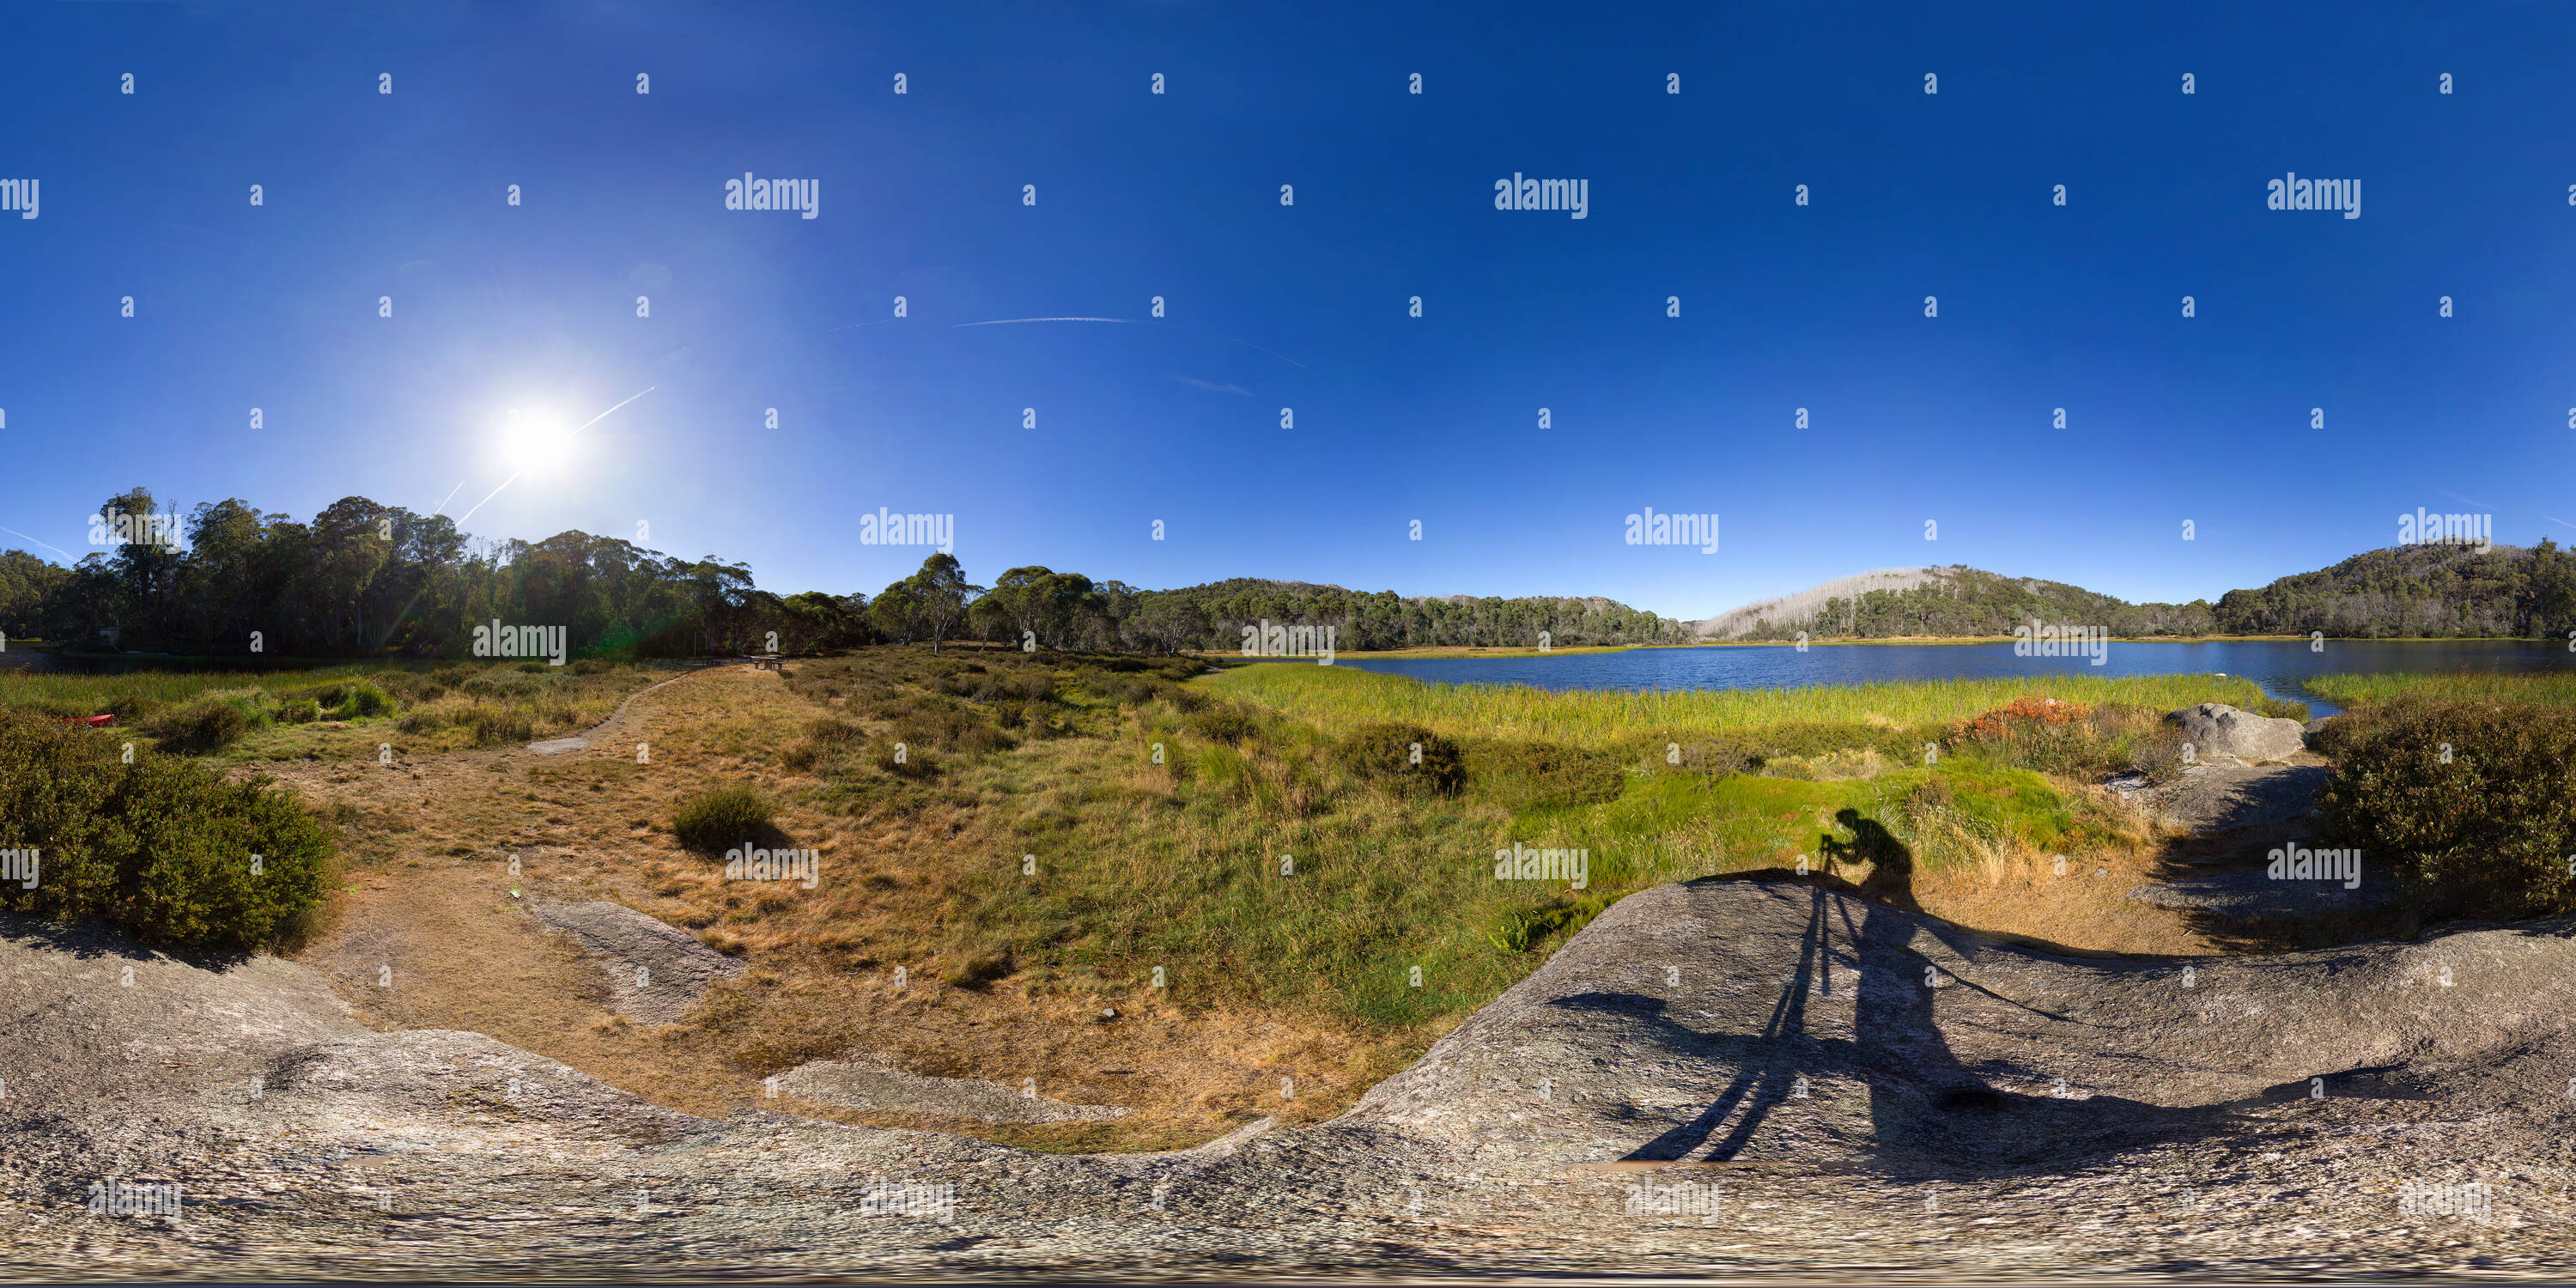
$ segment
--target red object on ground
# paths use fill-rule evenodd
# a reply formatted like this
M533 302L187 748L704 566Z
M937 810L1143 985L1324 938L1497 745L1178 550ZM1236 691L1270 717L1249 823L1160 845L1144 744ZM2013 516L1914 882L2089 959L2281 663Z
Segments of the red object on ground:
M112 724L115 718L112 713L88 717L66 718L60 722L69 725L77 725L92 728L106 727Z

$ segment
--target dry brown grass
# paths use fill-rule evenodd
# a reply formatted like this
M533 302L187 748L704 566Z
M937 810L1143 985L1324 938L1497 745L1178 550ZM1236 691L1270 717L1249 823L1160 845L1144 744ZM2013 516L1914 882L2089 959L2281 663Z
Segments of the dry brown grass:
M831 879L815 889L722 881L720 863L681 850L659 823L680 799L721 783L793 780L777 759L815 710L769 673L728 667L662 689L589 750L544 758L516 747L424 757L390 770L365 760L287 765L274 771L346 826L352 853L352 885L333 922L304 955L372 1025L470 1029L565 1062L658 1103L706 1115L751 1106L882 1125L935 1127L1038 1149L1171 1149L1215 1137L1259 1113L1306 1121L1330 1115L1413 1055L1411 1044L1293 1017L1171 1005L1121 988L1111 1000L1085 981L1015 977L975 990L941 985L939 954L905 955L939 924L969 810L935 800L915 815L856 819L790 801L777 820L794 844L819 849ZM680 1024L658 1029L612 1018L599 971L525 910L535 896L619 901L694 931L753 966ZM1132 1106L1140 1112L1113 1123L1008 1125L872 1114L766 1096L761 1078L806 1060L874 1054L915 1073L1036 1083L1051 1099ZM651 765L635 764L634 743L651 744ZM891 986L896 963L908 966L908 987Z

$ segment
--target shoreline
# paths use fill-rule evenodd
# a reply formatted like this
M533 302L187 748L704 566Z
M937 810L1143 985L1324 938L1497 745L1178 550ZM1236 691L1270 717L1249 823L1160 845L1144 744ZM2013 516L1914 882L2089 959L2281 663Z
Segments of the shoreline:
M1402 659L1548 657L1691 648L1796 648L1795 641L1761 640L1701 640L1692 642L1569 646L1543 650L1527 647L1477 646L1432 646L1391 650L1337 650L1335 657L1362 660ZM1939 646L1969 646L2014 643L2015 636L1876 637L1861 639L1810 639L1806 647ZM2108 637L2109 643L2148 644L2309 643L2307 634L2263 635ZM2531 644L2560 642L2554 637L2324 637L2328 643L2448 644L2476 643ZM1235 656L1230 650L1185 651L1186 655L1215 659ZM1283 660L1254 658L1243 661Z

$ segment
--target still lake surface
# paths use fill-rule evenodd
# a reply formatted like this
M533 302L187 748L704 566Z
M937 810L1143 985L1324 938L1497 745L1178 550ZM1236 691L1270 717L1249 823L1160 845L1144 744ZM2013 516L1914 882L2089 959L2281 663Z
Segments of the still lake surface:
M1374 659L1337 660L1334 664L1446 683L1524 684L1538 688L1624 690L1770 688L1917 680L2085 674L2108 676L2221 673L2251 679L2273 696L2308 702L2316 716L2336 714L2340 709L2305 689L2304 680L2332 673L2540 672L2576 668L2576 655L2563 643L2504 641L2327 641L2320 652L2298 641L2109 643L2102 666L2083 658L2015 657L2012 643L1966 645L1811 645L1802 654L1792 645L1644 649L1551 657Z

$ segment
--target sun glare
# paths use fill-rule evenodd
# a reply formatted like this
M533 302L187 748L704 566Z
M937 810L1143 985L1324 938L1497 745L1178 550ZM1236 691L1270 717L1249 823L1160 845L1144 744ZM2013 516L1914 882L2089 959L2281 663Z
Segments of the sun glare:
M556 471L570 459L574 445L573 435L561 417L548 412L512 408L506 418L501 439L503 453L510 468L519 473L544 474Z

